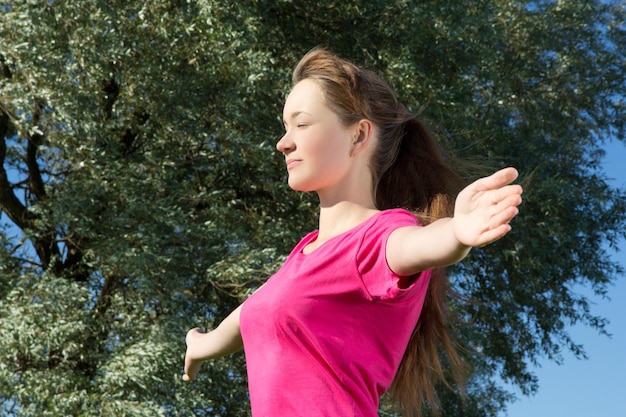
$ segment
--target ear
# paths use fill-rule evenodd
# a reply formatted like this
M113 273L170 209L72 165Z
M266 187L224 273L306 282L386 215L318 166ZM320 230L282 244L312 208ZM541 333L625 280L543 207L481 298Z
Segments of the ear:
M352 144L350 155L355 156L363 151L368 148L373 141L372 138L374 133L373 124L368 119L363 119L356 123L355 124L354 129L354 133L351 146Z

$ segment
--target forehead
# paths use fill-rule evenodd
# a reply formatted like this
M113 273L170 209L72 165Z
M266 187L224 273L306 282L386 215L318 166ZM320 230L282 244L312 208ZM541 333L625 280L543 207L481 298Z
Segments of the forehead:
M297 83L292 89L285 102L283 114L286 118L294 113L301 112L312 112L316 110L320 110L326 107L323 97L322 91L318 84L314 81L309 79L305 79Z

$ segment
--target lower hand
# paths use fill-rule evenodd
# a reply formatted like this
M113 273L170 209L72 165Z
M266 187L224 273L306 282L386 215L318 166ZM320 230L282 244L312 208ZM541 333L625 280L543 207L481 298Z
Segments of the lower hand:
M182 377L183 381L190 381L196 378L202 364L203 360L196 357L195 353L196 344L201 341L197 340L207 333L198 328L195 328L188 331L185 341L187 346L184 364L184 373Z

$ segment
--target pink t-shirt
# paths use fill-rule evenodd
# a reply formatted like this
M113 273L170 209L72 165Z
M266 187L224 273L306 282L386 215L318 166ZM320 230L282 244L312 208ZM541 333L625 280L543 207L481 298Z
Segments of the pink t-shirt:
M310 254L303 254L302 249L316 238L317 232L310 233L296 246L279 271L268 280L266 284L246 300L241 311L240 324L246 358L252 415L256 417L346 417L350 416L377 417L379 398L392 382L420 313L430 277L430 271L423 272L409 281L394 274L387 265L385 253L387 239L391 232L399 227L418 224L416 219L409 211L394 209L379 212L359 225L327 241Z

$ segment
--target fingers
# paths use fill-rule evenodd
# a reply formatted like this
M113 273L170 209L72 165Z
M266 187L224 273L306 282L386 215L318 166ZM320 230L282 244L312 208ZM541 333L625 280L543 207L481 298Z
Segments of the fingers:
M501 238L511 230L511 226L509 224L512 220L519 212L518 206L522 203L521 192L521 187L513 186L509 186L499 190L490 191L491 195L492 205L487 211L488 221L486 218L486 228L482 231L478 246L484 246L493 242Z
M477 191L481 191L492 190L500 188L512 182L518 178L518 172L514 167L509 167L500 170L491 175L487 177L482 178L474 182L474 187Z
M484 232L481 236L481 242L476 246L482 247L494 242L498 240L508 233L512 228L508 223L504 223L506 224L501 224L497 227Z
M185 361L184 373L182 377L183 381L187 381L186 382L194 380L199 372L201 366L201 362L191 360L187 355Z
M522 202L518 194L501 201L497 206L494 206L488 224L487 230L484 230L482 234L480 246L484 246L493 242L501 238L509 232L512 228L509 224L512 220L519 212L517 205Z
M184 369L184 373L182 377L183 381L190 381L194 380L199 372L202 361L193 360L190 354L191 346L194 340L197 336L205 333L204 329L200 328L191 328L187 333L185 339L187 346L187 351L185 357Z
M490 229L494 229L500 227L501 225L510 223L513 218L519 213L519 209L515 206L508 206L503 209L499 210L491 219L490 224Z
M491 218L490 221L490 228L494 228L502 224L510 222L519 212L518 206L522 203L521 191L521 187L513 186L509 186L498 190L492 191L492 206L488 211Z
M512 182L518 178L519 174L516 168L511 167L507 167L496 172L490 176L496 181L500 182L504 185Z
M518 206L522 203L522 186L515 184L510 184L519 176L516 168L506 168L496 172L490 176L478 180L471 184L459 193L456 200L454 217L458 221L455 223L463 225L464 233L456 234L464 236L458 240L466 245L478 247L487 245L501 238L511 230L509 223L519 212Z
M197 369L194 373L193 364L193 362L192 362L189 357L187 353L185 357L184 369L184 373L182 376L183 381L184 381L188 382L193 380L197 374Z
M517 206L521 204L522 200L521 195L523 191L521 186L517 185L508 185L510 186L505 186L496 190L491 190L489 195L490 203L500 206Z

